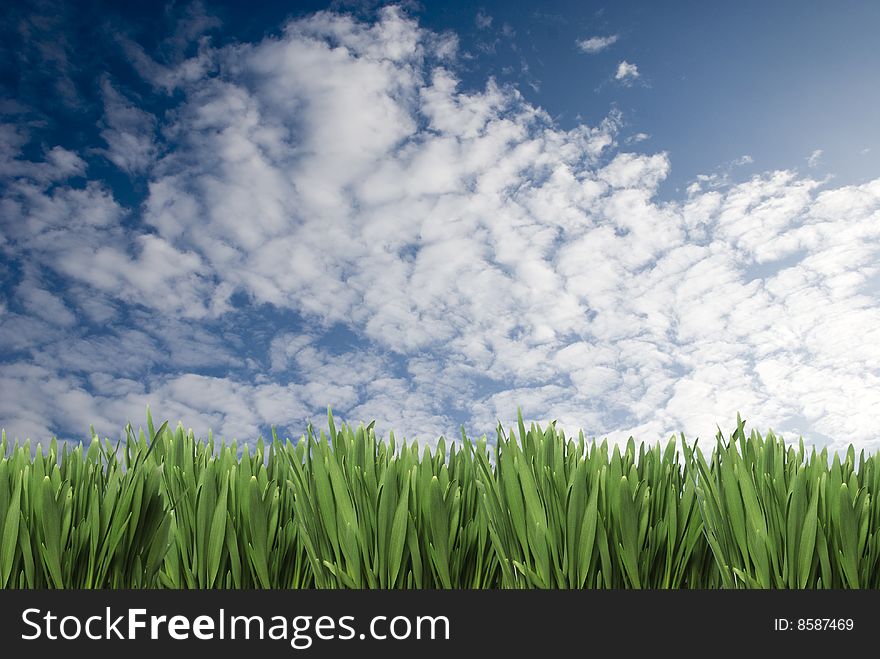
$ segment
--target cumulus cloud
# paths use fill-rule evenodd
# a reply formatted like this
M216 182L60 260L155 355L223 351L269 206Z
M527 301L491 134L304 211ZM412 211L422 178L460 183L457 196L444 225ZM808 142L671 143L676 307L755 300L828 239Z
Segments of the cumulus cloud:
M313 14L258 42L200 48L181 61L160 63L129 43L138 68L160 95L173 88L177 105L154 125L173 148L154 152L139 170L149 183L143 206L127 209L102 180L73 184L88 171L76 153L48 150L35 162L23 157L24 136L2 154L5 258L36 264L33 276L21 280L0 319L0 338L10 346L0 372L0 418L10 432L41 436L64 423L113 431L146 406L198 429L251 439L271 422L297 430L332 404L346 420L370 419L409 437L454 436L458 422L480 434L524 406L526 415L594 435L655 441L679 430L708 440L741 410L750 422L839 447L852 440L870 448L880 406L880 314L877 303L880 180L836 189L792 171L764 172L740 182L700 180L684 199L660 202L656 192L674 164L667 153L635 154L619 147L620 114L612 113L600 124L564 129L512 87L489 80L481 89L462 89L456 74L456 39L425 30L399 10L387 7L373 23L334 13ZM106 336L76 330L83 317L104 319ZM339 327L355 338L347 348L327 339ZM618 79L629 82L639 75L636 66L622 61ZM62 277L65 287L49 287L51 277ZM265 354L247 352L262 340ZM137 110L130 97L118 101Z
M228 295L227 287L215 285L214 275L204 269L202 257L192 251L180 250L164 239L154 234L131 232L121 225L127 211L117 203L109 189L96 180L81 188L55 183L72 171L66 157L57 162L50 161L34 164L34 177L29 179L22 177L11 183L0 204L7 224L4 228L9 243L4 247L8 255L49 268L72 283L79 282L130 304L145 304L190 317L202 317L222 312Z
M582 52L592 54L600 52L606 49L618 41L619 35L614 34L606 36L595 36L584 39L576 40L576 45Z
M636 64L627 62L626 60L622 60L618 65L615 75L615 80L619 81L623 84L628 85L640 77L640 73Z

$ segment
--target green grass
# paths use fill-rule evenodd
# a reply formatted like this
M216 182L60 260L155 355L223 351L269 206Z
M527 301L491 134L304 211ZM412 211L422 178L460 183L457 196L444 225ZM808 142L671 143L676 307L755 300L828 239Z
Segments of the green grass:
M787 445L772 434L745 433L742 420L728 440L719 434L709 456L674 436L666 444L614 446L567 437L553 426L526 428L520 416L517 430L506 434L499 425L494 446L484 438L428 447L377 439L372 426L336 428L331 414L328 434L311 429L299 442L259 440L254 448L197 440L181 427L155 429L148 413L147 433L126 428L127 441L116 444L94 437L88 447L52 442L47 450L0 440L0 588L880 588L880 472L876 458L848 450L844 457Z

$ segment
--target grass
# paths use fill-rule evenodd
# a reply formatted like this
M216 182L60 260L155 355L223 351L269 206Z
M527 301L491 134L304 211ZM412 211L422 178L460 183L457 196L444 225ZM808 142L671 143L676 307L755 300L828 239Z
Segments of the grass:
M553 426L526 428L520 415L516 431L498 428L496 444L461 436L461 443L447 444L441 437L435 449L377 439L372 425L337 428L328 414L328 433L309 430L298 442L259 440L254 448L200 441L181 427L155 429L148 412L147 432L126 428L126 440L118 445L94 436L88 447L52 441L48 449L0 440L0 588L880 588L880 470L875 456L858 455L851 446L844 457L787 445L772 434L746 433L741 418L728 440L720 432L709 456L675 436L665 444L616 446L567 437Z

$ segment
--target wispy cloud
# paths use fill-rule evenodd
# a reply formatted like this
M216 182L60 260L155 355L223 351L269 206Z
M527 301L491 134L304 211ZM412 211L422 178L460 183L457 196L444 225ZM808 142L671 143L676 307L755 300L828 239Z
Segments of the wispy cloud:
M652 137L648 134L643 132L639 132L629 136L625 140L625 144L637 144L648 140Z
M101 88L104 107L104 118L101 123L101 136L107 146L99 151L118 167L129 174L144 172L153 162L157 153L155 137L156 120L154 116L141 110L116 90L106 76L101 82Z
M641 76L636 64L627 62L625 59L619 63L614 78L618 81L626 85L630 84Z
M478 28L482 30L490 28L493 22L493 17L482 10L479 10L475 17L475 23Z
M607 36L595 36L584 39L576 40L576 45L582 52L592 54L600 52L608 48L619 40L619 35L614 34Z
M819 166L822 162L824 151L821 149L815 149L810 155L807 159L807 163L810 168L815 168Z

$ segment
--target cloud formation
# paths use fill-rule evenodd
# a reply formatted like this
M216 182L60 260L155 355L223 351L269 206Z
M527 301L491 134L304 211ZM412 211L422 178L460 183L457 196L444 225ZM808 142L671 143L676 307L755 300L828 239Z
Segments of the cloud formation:
M606 49L618 41L619 35L614 34L606 36L595 36L584 39L576 40L576 46L584 53L592 54L600 52Z
M614 79L624 84L631 84L632 82L640 77L640 73L636 64L627 62L625 59L618 64Z
M156 157L157 151L154 134L157 122L155 117L137 107L114 88L106 76L101 82L101 89L104 106L104 118L101 123L101 137L107 146L99 151L116 166L129 174L138 174L146 171Z
M528 416L613 438L661 439L678 430L708 439L742 412L751 422L838 447L852 441L874 447L880 396L880 269L880 180L836 189L792 171L763 172L741 182L699 183L678 201L658 201L656 193L673 165L667 153L630 153L620 147L621 116L615 111L597 125L564 129L515 89L490 80L479 90L460 89L456 37L427 31L399 10L388 7L373 23L326 11L290 22L281 33L258 42L200 48L174 64L160 63L132 41L123 45L137 71L174 109L160 118L140 108L107 77L101 85L105 116L96 150L128 176L143 177L147 192L142 205L125 205L105 179L94 178L82 155L51 146L34 159L23 151L29 137L13 126L3 126L2 254L10 263L28 264L0 316L2 423L10 434L44 437L62 424L113 433L128 419L138 420L147 401L163 415L229 437L252 438L271 422L300 432L307 417L319 419L327 403L351 420L376 418L378 427L421 437L454 436L458 421L474 432L492 432L497 418L509 423L519 404ZM630 82L639 70L624 60L616 78Z

